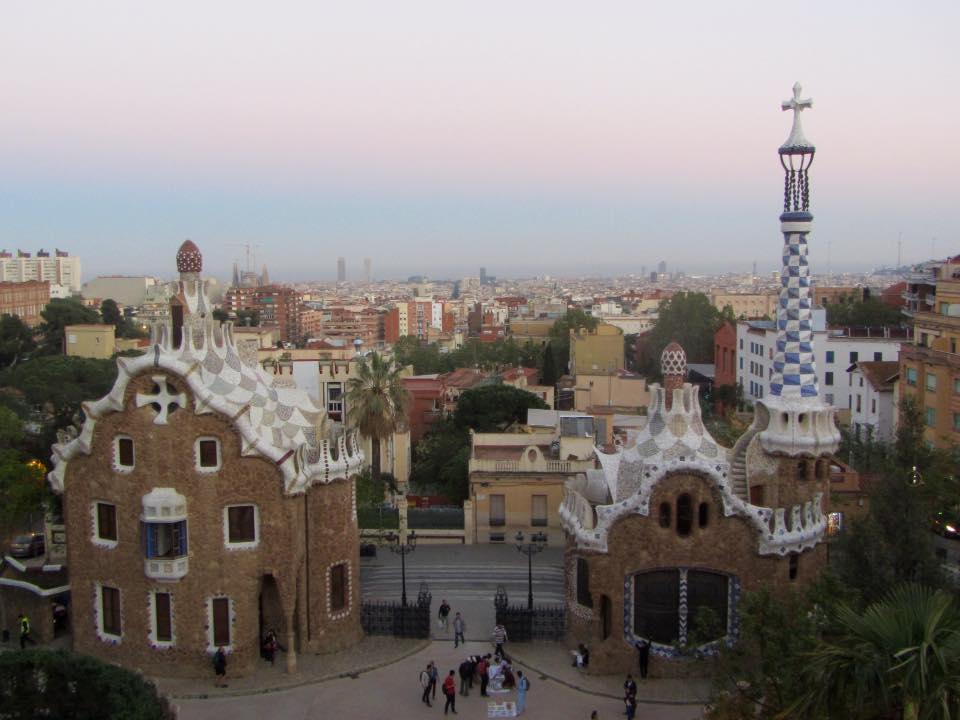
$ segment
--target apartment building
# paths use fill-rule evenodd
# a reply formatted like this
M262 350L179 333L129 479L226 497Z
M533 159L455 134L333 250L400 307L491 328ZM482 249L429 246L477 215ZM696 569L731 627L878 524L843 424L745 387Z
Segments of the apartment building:
M40 313L49 302L51 298L49 281L32 280L24 282L0 282L0 314L7 314L19 317L26 324L31 327L37 326L42 320Z
M16 256L6 250L0 251L0 281L9 282L46 281L52 286L63 286L68 289L69 294L78 294L81 289L81 262L78 257L70 256L68 252L56 249L53 256L47 251L42 249L37 252L35 257L29 252L18 250Z

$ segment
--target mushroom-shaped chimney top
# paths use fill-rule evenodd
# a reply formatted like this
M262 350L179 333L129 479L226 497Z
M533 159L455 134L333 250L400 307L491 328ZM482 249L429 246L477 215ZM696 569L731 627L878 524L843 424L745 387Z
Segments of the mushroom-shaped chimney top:
M199 249L192 240L187 239L180 247L176 255L177 269L179 273L198 273L202 271L202 255Z
M685 352L681 346L676 341L672 341L664 349L661 356L661 371L664 378L671 377L676 377L685 378L687 373L687 360Z

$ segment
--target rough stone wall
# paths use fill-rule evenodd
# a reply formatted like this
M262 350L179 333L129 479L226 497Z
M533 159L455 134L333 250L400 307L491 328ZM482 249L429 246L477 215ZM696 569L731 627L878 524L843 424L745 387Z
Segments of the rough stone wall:
M38 643L47 643L54 639L54 630L51 598L43 597L24 589L5 586L0 589L0 602L4 606L0 615L6 620L2 630L8 630L11 647L19 647L19 621L17 616L21 613L25 613L30 620L31 628L31 637Z
M591 652L590 673L637 672L637 652L625 639L625 622L632 623L633 610L629 607L626 620L624 610L624 580L637 572L661 568L686 567L714 570L738 576L743 592L752 592L766 586L776 591L805 587L818 575L825 562L825 545L820 546L799 556L796 580L789 580L788 558L758 555L756 530L744 518L724 516L718 493L710 488L707 481L694 475L681 474L666 477L654 490L650 505L650 516L633 515L618 522L610 531L608 554L579 551L571 544L566 547L567 566L568 598L575 597L575 562L577 557L588 558L593 606L592 618L584 613L568 612L569 642L572 648L581 641L587 644ZM703 665L687 661L664 659L651 653L649 662L650 676L679 676L703 671ZM676 530L676 498L685 491L693 498L693 526L688 537L680 537ZM607 595L611 602L611 633L604 641L602 634L601 597ZM670 528L659 527L658 513L661 502L669 502L672 507ZM701 502L710 503L707 527L698 527L697 508Z
M171 385L188 396L188 407L170 413L167 425L154 425L155 411L151 406L135 408L136 392L152 393L154 372L132 379L126 394L124 411L107 415L96 422L91 455L80 455L69 462L65 484L64 509L69 540L68 561L72 590L72 619L75 650L159 675L184 676L212 673L208 633L210 622L208 599L221 594L232 598L230 674L248 673L258 661L260 637L259 597L264 576L272 576L277 584L270 621L281 618L281 638L290 625L303 626L294 619L299 568L304 554L303 499L284 496L282 476L277 467L262 458L240 457L242 440L226 419L215 414L194 415L193 399L185 383L174 375L167 376ZM186 498L189 569L185 577L173 582L154 581L145 575L140 523L143 496L158 487L171 487ZM259 514L258 545L252 549L226 548L224 533L224 509L228 504L256 504ZM121 589L122 636L119 642L103 641L97 631L97 582ZM174 646L161 649L151 645L150 592L171 592ZM99 500L116 504L119 541L114 549L99 547L91 541L96 527L91 505ZM195 466L194 442L200 436L213 436L220 440L222 467L214 473L200 473ZM135 469L120 473L113 468L114 439L118 433L134 438ZM323 525L328 513L344 512L341 504L321 507L313 525ZM340 546L356 548L356 536L330 537Z
M306 568L309 576L302 579L302 596L306 605L309 585L309 618L304 614L301 632L305 632L309 621L309 637L305 645L313 652L324 653L337 651L362 639L359 570L359 531L352 512L352 488L350 483L337 482L327 485L314 486L308 491L306 503L309 508L309 518ZM349 585L347 606L339 611L330 608L330 567L343 562L349 563L348 581Z

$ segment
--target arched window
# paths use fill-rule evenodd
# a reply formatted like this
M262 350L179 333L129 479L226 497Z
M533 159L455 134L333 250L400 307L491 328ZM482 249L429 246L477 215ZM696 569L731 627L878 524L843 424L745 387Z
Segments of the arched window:
M590 591L589 576L589 568L588 561L584 558L577 558L576 567L577 574L576 578L577 601L581 606L593 608L592 596Z
M692 499L689 494L684 493L678 497L676 504L676 526L677 534L683 537L688 536L691 531L693 519Z
M700 502L698 509L698 524L700 528L706 528L709 522L709 504L705 502Z
M669 528L671 524L671 520L672 510L670 502L661 502L659 509L659 525L663 528Z
M640 573L634 575L633 630L635 635L651 642L667 645L690 643L699 646L725 637L728 632L730 609L729 597L730 579L727 575L710 571L687 569L667 569Z

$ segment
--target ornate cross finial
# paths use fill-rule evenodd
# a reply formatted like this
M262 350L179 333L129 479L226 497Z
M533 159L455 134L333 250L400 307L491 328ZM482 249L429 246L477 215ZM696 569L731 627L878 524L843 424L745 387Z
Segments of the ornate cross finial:
M183 408L187 407L187 399L185 393L172 393L164 375L156 375L151 377L159 390L153 394L137 393L135 399L137 408L152 404L157 410L157 414L154 420L154 424L166 424L171 405Z
M805 137L802 129L800 113L805 109L811 108L813 103L812 98L801 98L802 88L799 82L796 82L793 87L793 98L781 102L782 111L793 110L794 114L792 130L788 139L781 147L781 150L793 148L813 148L813 145Z

